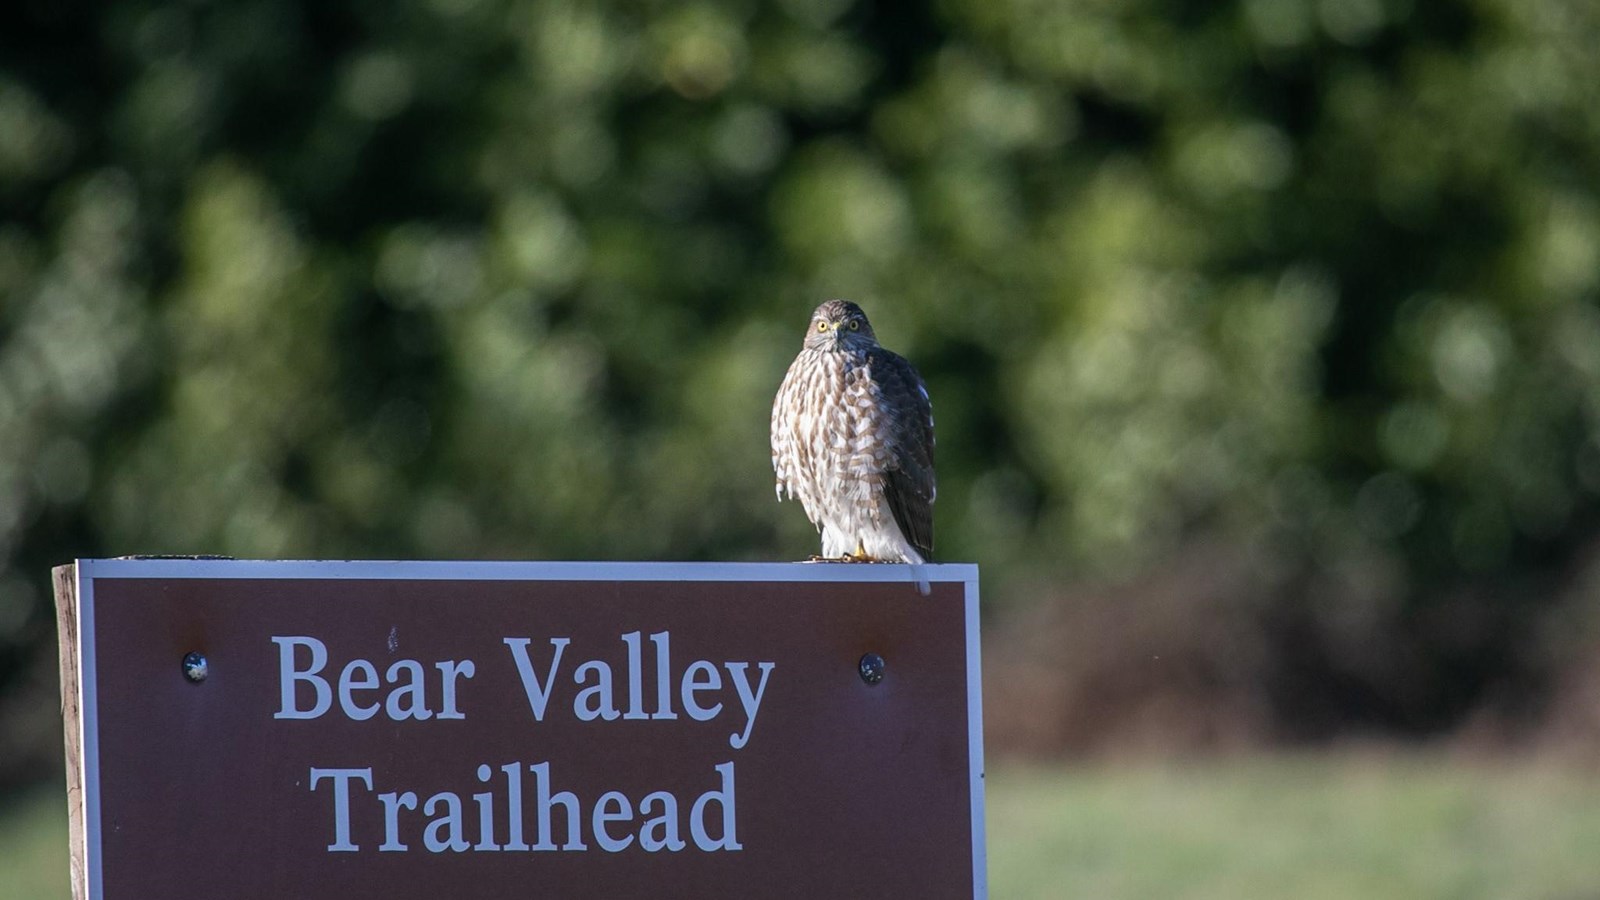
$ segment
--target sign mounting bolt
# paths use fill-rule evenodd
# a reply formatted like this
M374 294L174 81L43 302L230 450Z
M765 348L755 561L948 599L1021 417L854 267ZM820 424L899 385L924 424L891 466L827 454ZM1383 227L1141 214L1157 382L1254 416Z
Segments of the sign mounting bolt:
M208 662L204 654L197 651L187 653L183 658L182 666L185 677L193 683L203 682L208 677Z
M858 664L858 671L861 678L867 685L875 685L882 681L885 674L886 663L882 656L873 652L869 652L862 656Z

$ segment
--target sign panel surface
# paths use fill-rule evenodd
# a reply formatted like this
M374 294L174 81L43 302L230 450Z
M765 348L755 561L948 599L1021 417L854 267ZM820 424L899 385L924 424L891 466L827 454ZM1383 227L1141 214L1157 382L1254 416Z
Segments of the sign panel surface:
M76 618L84 893L105 900L172 895L293 898L376 896L397 898L846 897L970 898L985 893L975 566L919 566L931 589L925 597L907 567L785 564L358 563L113 560L78 563ZM882 656L882 679L873 684L861 671L865 654Z

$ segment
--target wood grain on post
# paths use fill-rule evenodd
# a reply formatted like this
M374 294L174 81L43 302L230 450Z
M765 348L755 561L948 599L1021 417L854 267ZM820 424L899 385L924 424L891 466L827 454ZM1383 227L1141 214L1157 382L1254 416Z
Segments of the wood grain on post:
M65 741L65 753L69 826L71 887L74 900L86 900L86 842L83 773L83 726L79 684L81 667L80 647L78 637L78 586L76 563L55 567L52 572L57 614L60 670L61 708Z

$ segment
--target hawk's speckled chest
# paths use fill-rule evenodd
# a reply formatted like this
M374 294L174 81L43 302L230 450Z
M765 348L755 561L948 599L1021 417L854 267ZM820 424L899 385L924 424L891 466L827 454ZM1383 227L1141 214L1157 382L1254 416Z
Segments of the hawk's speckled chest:
M831 350L804 350L794 362L780 392L780 401L776 406L796 413L787 423L775 422L774 462L779 476L779 487L797 495L808 509L847 504L877 513L877 496L889 451L889 435L885 433L881 392L874 382L871 356L865 351Z

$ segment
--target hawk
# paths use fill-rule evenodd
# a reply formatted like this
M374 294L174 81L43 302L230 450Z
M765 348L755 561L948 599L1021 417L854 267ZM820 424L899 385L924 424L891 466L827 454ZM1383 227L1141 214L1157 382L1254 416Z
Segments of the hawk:
M934 426L929 395L922 379L907 360L879 345L864 312L853 302L834 299L814 310L800 353L789 368L775 398L771 419L771 448L778 498L797 497L821 536L822 558L921 564L931 560L933 543L932 504L937 494L933 460Z

